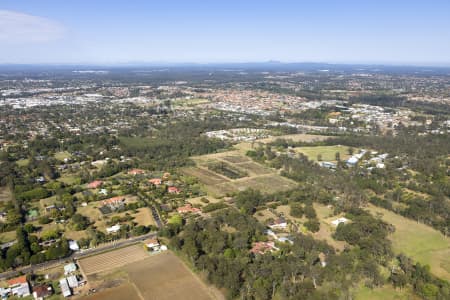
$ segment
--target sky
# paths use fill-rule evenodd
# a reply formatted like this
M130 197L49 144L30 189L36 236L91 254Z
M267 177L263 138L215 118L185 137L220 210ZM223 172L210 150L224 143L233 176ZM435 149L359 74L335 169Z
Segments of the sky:
M450 66L450 0L291 0L197 0L141 0L114 1L107 0L0 0L0 63L77 64L165 63L193 62L197 63L258 62L273 60L284 62L318 62L339 63L441 65Z

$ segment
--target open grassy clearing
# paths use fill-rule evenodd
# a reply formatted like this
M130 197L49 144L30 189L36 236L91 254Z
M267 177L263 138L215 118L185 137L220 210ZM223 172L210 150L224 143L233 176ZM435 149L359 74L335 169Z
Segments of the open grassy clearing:
M252 161L239 150L234 150L225 152L193 157L192 159L196 162L197 167L184 168L183 172L187 175L197 177L200 182L204 185L204 188L208 194L219 198L228 194L244 190L250 188L257 189L269 193L288 190L296 186L295 182L279 175L276 171L265 166ZM231 179L211 170L206 170L207 166L212 163L222 163L246 173L246 177Z
M144 245L138 244L112 251L84 258L78 261L83 273L87 276L111 270L122 267L128 264L133 262L140 261L148 257L148 254L144 248Z
M16 239L16 232L14 229L13 231L5 232L0 233L0 243L5 243L10 242Z
M199 168L191 167L190 168L186 168L182 170L183 173L189 176L193 176L198 178L200 182L201 182L206 185L212 185L224 182L229 180L224 177L225 176L220 176L217 174L213 172L203 168Z
M65 185L75 185L80 184L81 180L79 176L75 175L64 175L57 179L57 181L67 184Z
M398 289L394 289L391 285L387 285L377 288L371 289L367 287L363 286L359 287L354 293L355 300L417 300L421 298L415 296L411 290L407 288L401 289L403 290Z
M242 156L238 154L239 155L231 155L223 156L222 159L231 163L242 163L251 162L251 161L248 157Z
M313 234L314 238L321 240L325 240L329 244L337 250L342 251L346 247L347 243L343 241L339 241L335 240L332 236L335 231L335 227L330 222L336 219L341 215L332 217L333 209L321 204L315 203L314 202L313 206L317 214L317 216L320 222L320 231Z
M221 184L214 186L215 189L222 195L229 193L243 191L250 188L258 190L264 193L272 193L276 192L289 190L295 188L297 184L293 181L274 173L275 174L271 174L254 177L247 178L243 178Z
M395 232L389 236L396 253L403 253L420 263L429 265L432 273L437 276L450 281L450 239L434 229L428 226L403 217L388 210L370 205L369 210L375 214L381 214L383 220L395 226Z
M245 171L251 176L255 176L260 175L269 174L273 171L268 168L258 163L250 161L252 162L236 163L234 166L240 169Z
M334 146L324 146L302 147L298 147L294 148L297 153L302 153L307 156L310 160L317 161L318 159L318 155L321 155L323 161L336 161L336 153L340 153L340 159L343 160L349 159L350 155L348 152L349 147L345 146L338 145ZM354 153L357 153L357 150L355 148Z
M21 160L17 160L16 163L19 167L24 167L28 166L30 161L28 160L30 159L19 159Z
M55 159L60 160L58 161L63 161L67 158L68 159L72 157L72 156L69 152L65 151L61 151L63 152L58 152L54 154Z
M221 200L215 198L210 196L205 196L201 197L198 197L186 199L186 201L192 204L193 205L199 205L204 206L210 203L216 203L220 202ZM209 203L205 203L201 201L202 198L206 198L209 202Z
M13 197L11 190L7 187L1 187L0 190L0 202L5 202L12 201L12 195Z

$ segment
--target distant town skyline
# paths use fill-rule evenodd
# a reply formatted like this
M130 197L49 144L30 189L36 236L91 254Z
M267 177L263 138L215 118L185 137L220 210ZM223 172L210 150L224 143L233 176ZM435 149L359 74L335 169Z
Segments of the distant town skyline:
M314 62L337 63L450 66L450 2L442 0L426 1L357 1L353 0L333 1L329 0L309 1L238 1L234 0L222 1L177 0L161 1L130 1L117 3L109 1L58 1L54 0L24 1L3 0L0 4L0 63L25 64L109 64L140 63L226 63L278 61L285 62Z

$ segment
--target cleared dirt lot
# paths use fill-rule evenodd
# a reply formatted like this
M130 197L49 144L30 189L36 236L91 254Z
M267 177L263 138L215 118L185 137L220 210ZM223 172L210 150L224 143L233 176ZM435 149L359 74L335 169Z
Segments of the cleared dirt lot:
M180 261L175 255L170 252L165 252L149 258L143 261L127 265L124 269L129 275L130 279L136 286L144 299L157 299L161 300L170 299L202 300L213 299L221 299L224 297L214 289L207 286Z
M88 277L89 284L98 290L98 293L84 297L83 299L94 300L139 300L156 299L160 300L171 299L201 300L216 299L224 299L223 294L213 286L209 286L200 280L197 275L190 271L180 259L171 252L169 251L149 256L146 253L146 258L120 266L116 264L113 268L108 269L103 266L96 268L102 273L96 273ZM86 264L93 262L98 263L98 261L112 261L103 254L102 254L90 258L93 260L84 260L84 266L81 267L86 269ZM110 252L116 257L123 254L125 250L130 252L130 247Z
M137 291L135 287L130 283L126 283L128 284L120 285L120 286L104 290L100 292L83 298L83 299L90 300L121 300L125 299L130 300L139 300L144 299L139 296Z
M127 264L142 260L148 257L148 253L144 249L143 245L140 244L131 246L112 251L97 255L92 256L79 260L79 264L83 272L87 276L103 272L121 267Z

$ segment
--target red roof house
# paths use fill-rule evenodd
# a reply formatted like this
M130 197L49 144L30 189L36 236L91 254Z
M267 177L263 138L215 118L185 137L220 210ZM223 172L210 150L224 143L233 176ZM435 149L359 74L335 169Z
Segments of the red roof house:
M201 209L197 208L191 206L191 204L186 204L185 206L179 207L177 208L177 212L181 214L188 213L201 213Z
M92 182L87 185L87 187L91 189L95 189L101 187L103 183L101 180L96 180Z
M10 286L14 286L16 285L28 283L26 277L26 275L24 275L19 277L13 278L7 281L8 285Z
M128 170L128 174L133 175L144 174L145 172L144 170L140 169L133 169L129 171Z
M162 180L159 178L153 178L149 180L149 183L154 184L152 185L158 186L162 184Z
M172 186L171 186L169 187L168 188L168 193L174 194L178 194L182 191L176 187Z
M114 206L123 204L125 201L125 197L123 196L118 196L114 197L111 198L107 199L106 199L102 201L103 205L112 205Z
M252 249L250 251L251 253L256 254L263 254L269 251L271 251L278 250L277 246L276 248L274 242L255 242L253 245Z

